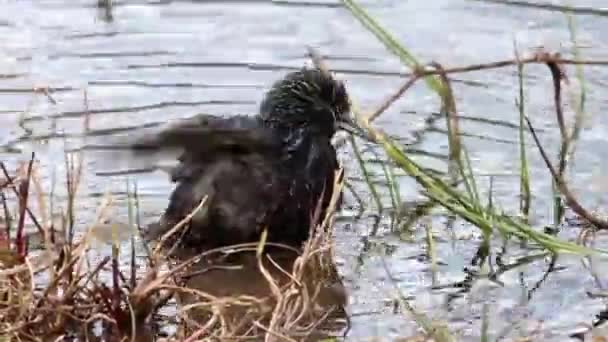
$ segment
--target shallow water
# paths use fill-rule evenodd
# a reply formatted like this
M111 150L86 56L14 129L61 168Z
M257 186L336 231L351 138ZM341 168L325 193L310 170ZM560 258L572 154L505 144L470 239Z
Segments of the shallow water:
M103 135L204 112L215 113L254 113L264 90L286 71L306 63L306 44L319 48L362 108L374 109L403 82L399 74L408 71L337 2L207 1L117 1L110 18L94 6L96 1L5 1L0 16L0 140L4 161L24 160L35 150L48 186L53 165L58 179L62 179L64 143L77 148L86 114L84 95L85 87L92 135ZM535 340L567 340L579 323L590 323L606 306L603 300L591 298L588 293L602 292L606 278L601 272L595 279L577 257L560 256L552 272L545 276L551 260L542 258L504 272L499 277L501 285L479 279L465 296L454 296L459 288L435 286L463 281L481 239L478 230L457 220L449 231L445 216L434 216L432 222L437 241L438 267L434 273L426 255L425 232L420 225L408 243L388 229L388 220L383 219L375 235L371 237L372 206L358 222L346 211L335 231L338 266L349 295L352 324L348 340L366 340L372 337L389 340L414 335L418 329L411 316L396 304L394 283L417 309L445 322L464 340L479 340L485 304L492 340L504 333L507 340L536 333ZM513 40L523 54L539 47L569 55L571 47L565 14L555 11L462 0L406 1L361 1L398 39L423 61L434 60L451 67L513 58ZM483 190L487 189L490 176L494 176L493 198L506 210L518 209L518 113L514 103L518 93L515 67L453 76L464 139ZM585 68L588 88L587 110L592 115L583 133L569 182L584 204L593 207L605 205L603 172L608 166L606 100L601 96L608 80L608 68ZM440 118L428 124L440 105L421 81L374 123L408 144L418 160L433 168L444 169L447 144L445 121ZM559 137L553 109L551 79L546 66L526 67L527 111L553 158L557 153ZM124 177L95 178L96 161L85 159L87 170L79 195L79 222L90 221L103 194L109 190L124 198ZM532 223L541 226L552 223L550 179L529 137L532 172ZM603 16L577 15L577 41L584 57L605 60L608 54L607 22ZM163 210L171 185L163 172L137 175L143 220L151 221ZM373 203L350 151L345 147L341 153L350 179L366 203ZM511 243L502 261L506 264L516 263L518 258L538 253ZM399 177L403 200L420 199L413 179ZM43 94L31 92L32 87L51 87L54 105ZM579 228L565 227L558 236L573 241ZM576 1L577 6L602 7L601 0ZM606 238L599 235L595 246L608 248ZM568 68L573 89L577 87L572 68ZM375 169L378 181L382 182L381 169ZM605 266L597 260L596 270Z

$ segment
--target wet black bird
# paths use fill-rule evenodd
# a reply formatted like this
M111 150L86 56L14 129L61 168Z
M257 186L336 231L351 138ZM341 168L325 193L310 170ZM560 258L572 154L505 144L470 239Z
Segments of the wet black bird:
M313 213L322 196L322 209L328 205L332 193L335 173L339 166L335 149L330 140L339 128L353 127L350 117L350 102L344 84L327 72L314 68L303 68L287 75L273 84L261 103L258 114L254 116L240 115L225 117L210 115L200 115L170 126L156 134L138 139L129 146L136 151L134 156L175 148L180 150L179 164L170 171L171 180L177 184L170 197L168 206L154 230L154 235L162 234L188 215L200 202L204 196L208 196L205 207L191 219L189 229L181 242L187 246L201 249L257 241L265 226L268 230L268 240L298 247L307 239Z

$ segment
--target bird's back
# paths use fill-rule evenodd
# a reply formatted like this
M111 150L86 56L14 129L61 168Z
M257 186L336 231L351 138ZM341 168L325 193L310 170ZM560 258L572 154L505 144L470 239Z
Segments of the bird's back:
M326 193L322 208L326 207L332 192L333 176L337 166L335 152L328 140L302 130L285 131L267 126L256 117L234 117L223 119L199 116L188 130L191 134L184 140L184 124L170 128L139 146L179 146L184 150L171 174L172 181L176 183L167 208L159 223L151 230L149 238L154 238L167 231L190 213L207 196L205 206L191 219L189 230L181 240L185 246L200 249L257 241L263 228L268 228L269 241L298 246L308 237L311 219L321 195ZM219 131L226 132L226 139L215 135Z
M255 239L266 219L275 213L281 204L277 196L286 183L269 155L254 152L242 153L229 153L223 152L207 158L187 160L178 167L187 174L178 175L174 180L177 184L169 200L169 204L160 223L165 226L163 231L168 229L189 214L207 196L206 202L202 210L191 219L189 231L184 241L189 245L214 247L251 241Z

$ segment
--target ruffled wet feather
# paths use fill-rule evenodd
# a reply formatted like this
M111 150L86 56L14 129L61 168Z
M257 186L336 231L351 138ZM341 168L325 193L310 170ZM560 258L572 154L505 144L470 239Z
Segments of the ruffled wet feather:
M343 84L319 69L303 69L289 74L277 81L267 93L256 116L238 115L226 117L204 114L170 124L155 132L148 132L136 137L128 137L121 143L114 145L114 153L123 153L123 157L112 157L113 162L124 160L130 167L138 166L144 159L149 167L170 156L179 163L166 168L176 186L169 199L169 205L153 230L157 236L188 215L199 203L203 197L208 196L207 207L203 214L195 216L190 220L190 230L183 240L184 244L200 249L231 244L255 241L264 228L268 228L269 241L299 246L308 236L314 210L321 198L323 212L331 196L335 171L339 168L335 150L330 141L341 121L346 121L349 115L350 103Z

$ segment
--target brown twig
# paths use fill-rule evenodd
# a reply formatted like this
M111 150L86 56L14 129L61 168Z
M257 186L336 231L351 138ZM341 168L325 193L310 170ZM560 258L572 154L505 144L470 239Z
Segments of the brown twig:
M5 177L12 186L10 186L17 197L18 199L20 196L19 192L15 186L15 180L8 172L4 163L0 161L0 168L2 171ZM44 230L38 221L35 216L27 206L25 210L31 220L38 230L39 234L44 234Z
M34 93L41 93L45 95L48 100L51 104L55 105L58 103L57 102L53 97L51 93L51 89L47 86L42 86L44 87L34 87L33 90Z
M12 229L12 220L11 216L4 191L0 190L0 199L2 203L4 215L5 232L6 236L5 237L10 244L11 231Z
M24 257L27 253L25 249L26 248L24 240L25 219L28 200L29 194L29 186L31 179L31 175L33 163L35 158L35 154L33 152L28 165L27 170L25 181L21 182L19 186L19 219L17 227L16 238L16 246L18 255Z
M69 154L65 152L65 164L67 195L67 212L66 214L68 222L67 224L68 226L68 244L72 245L74 234L75 215L74 210L74 205L76 193L75 192L75 186L74 167Z
M567 157L571 139L566 127L565 118L563 113L561 85L561 79L568 81L566 74L562 69L561 66L553 62L546 62L549 68L552 76L554 92L554 103L556 115L560 131L561 141L559 153L558 175L560 179L563 179L567 164ZM559 200L556 204L556 222L560 222L564 213L563 206Z
M561 101L561 79L566 79L566 75L561 69L559 65L554 61L547 61L546 64L550 70L552 77L553 81L554 93L554 101L556 114L559 127L562 138L562 140L567 141L568 137Z
M540 51L529 57L523 58L519 57L511 59L488 63L481 63L464 66L438 69L426 69L422 67L418 67L410 73L404 74L404 76L411 76L400 88L397 92L381 103L378 109L368 116L368 123L377 118L396 101L421 78L433 75L447 75L457 73L463 73L493 69L526 64L547 64L551 69L551 66L557 66L561 64L584 65L589 65L608 66L608 61L600 60L576 60L563 58L558 54L551 54L544 51ZM565 75L560 71L561 77ZM557 70L560 70L558 66Z
M511 59L488 63L473 64L466 66L447 68L443 70L444 74L462 73L485 70L517 65L518 63L525 64L545 64L550 63L572 65L608 66L608 60L579 60L563 58L557 54L551 54L544 51L540 51L529 57L517 59ZM440 70L432 70L415 71L411 74L422 76L438 75L442 72Z
M443 85L443 94L441 94L443 111L445 111L447 124L450 151L450 160L461 166L461 154L462 149L459 137L460 132L458 118L455 101L450 81L443 67L438 62L434 62L430 64L439 71L440 80L441 78ZM456 179L452 180L456 182Z
M384 112L395 102L421 78L420 74L415 72L394 94L390 96L373 112L366 117L366 120L371 123L373 121L378 117Z
M573 211L599 229L608 229L608 221L602 220L596 217L589 212L578 202L565 183L553 166L540 142L535 130L532 125L527 115L526 118L527 124L544 161L552 176L559 190L565 198L566 202Z

